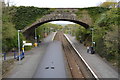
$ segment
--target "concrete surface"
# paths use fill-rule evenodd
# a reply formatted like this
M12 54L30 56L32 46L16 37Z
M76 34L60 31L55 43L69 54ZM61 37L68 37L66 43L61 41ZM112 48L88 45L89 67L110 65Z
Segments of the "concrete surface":
M54 33L51 33L48 37L44 39L44 41L39 47L35 48L32 49L32 50L25 52L25 60L24 58L21 62L20 60L20 64L18 61L14 64L14 68L10 71L9 72L6 76L3 77L6 78L32 78L36 70L40 60L41 60L45 52L47 47L52 40L52 35L53 37Z
M52 32L50 35L45 38L44 39L44 43L50 42L53 41L54 35L55 37L56 32Z
M51 42L48 47L44 56L43 57L42 62L41 60L34 76L34 78L67 78L66 74L66 70L65 66L64 57L62 49L62 46L61 42L57 41L53 41L55 42Z
M118 72L115 70L109 65L99 56L96 54L91 54L87 53L87 49L84 45L83 47L83 44L81 44L75 39L76 38L67 34L67 36L71 41L74 45L75 47L86 61L88 64L96 74L99 78L118 78Z

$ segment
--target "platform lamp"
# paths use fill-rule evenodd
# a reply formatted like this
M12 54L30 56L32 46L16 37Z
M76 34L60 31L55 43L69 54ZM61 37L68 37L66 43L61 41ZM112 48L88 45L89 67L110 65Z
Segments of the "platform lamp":
M93 30L95 29L91 28L90 29L92 32L92 47L93 45Z
M37 32L35 27L35 42L37 42Z
M18 47L19 59L19 65L20 63L20 32L23 30L18 30Z

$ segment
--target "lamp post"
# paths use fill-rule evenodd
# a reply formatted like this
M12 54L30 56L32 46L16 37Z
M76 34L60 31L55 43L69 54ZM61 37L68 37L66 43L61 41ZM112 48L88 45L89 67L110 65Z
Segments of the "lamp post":
M49 32L49 28L47 26L47 36Z
M37 43L37 38L36 27L35 30L35 40Z
M18 48L19 58L19 64L20 62L20 34L19 34L21 31L22 30L18 30Z
M92 29L92 47L93 45L93 27Z
M53 28L50 28L50 32L52 32Z
M92 32L92 47L93 45L93 30L95 29L91 28L90 28Z
M43 30L44 28L44 37L45 39L45 34L46 30L44 26Z
M82 39L81 41L82 36L80 36L79 35L80 43L82 43Z

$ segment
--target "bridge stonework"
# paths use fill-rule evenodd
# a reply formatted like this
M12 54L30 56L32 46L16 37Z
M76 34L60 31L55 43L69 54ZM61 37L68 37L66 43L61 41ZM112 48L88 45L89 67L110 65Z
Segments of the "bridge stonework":
M38 27L43 24L51 21L70 21L81 25L87 29L87 27L88 29L91 24L90 18L89 20L88 18L85 14L85 16L82 17L84 18L78 18L76 14L75 13L79 10L77 9L56 9L55 11L50 13L50 14L45 15L38 20L34 22L34 23L29 26L25 27L22 31L24 35L29 36L33 34L34 33L34 29L37 27Z

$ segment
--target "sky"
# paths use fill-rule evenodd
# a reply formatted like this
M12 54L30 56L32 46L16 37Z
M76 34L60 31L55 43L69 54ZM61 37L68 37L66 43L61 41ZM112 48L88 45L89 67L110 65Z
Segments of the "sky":
M49 23L56 24L75 24L75 23L68 21L53 21Z
M57 8L77 8L90 7L99 5L101 2L105 2L107 0L4 0L5 2L9 1L10 3L14 5L18 6L22 5L20 6L31 6L42 7Z

